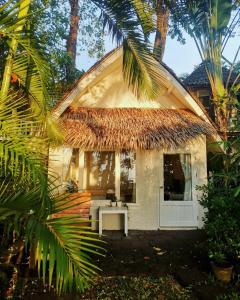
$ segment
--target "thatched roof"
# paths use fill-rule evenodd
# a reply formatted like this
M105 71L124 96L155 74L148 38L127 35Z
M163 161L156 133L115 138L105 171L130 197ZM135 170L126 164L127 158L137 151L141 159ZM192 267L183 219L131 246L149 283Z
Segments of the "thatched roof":
M107 150L134 149L175 148L184 144L201 135L212 136L215 132L213 127L190 111L182 109L152 109L130 108L75 108L69 107L61 117L63 125L66 132L65 143L73 147L85 149L103 149Z

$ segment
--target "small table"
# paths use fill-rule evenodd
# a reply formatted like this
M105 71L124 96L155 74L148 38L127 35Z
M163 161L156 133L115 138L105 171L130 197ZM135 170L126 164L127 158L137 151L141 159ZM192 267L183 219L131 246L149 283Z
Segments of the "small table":
M126 207L108 207L100 206L99 209L99 234L101 237L102 233L102 225L103 214L124 214L124 232L127 237L128 233L128 208Z

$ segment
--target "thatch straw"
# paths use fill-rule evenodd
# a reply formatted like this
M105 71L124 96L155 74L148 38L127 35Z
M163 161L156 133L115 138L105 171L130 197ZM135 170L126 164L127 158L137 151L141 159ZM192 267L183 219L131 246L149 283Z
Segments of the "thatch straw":
M215 134L214 128L190 111L182 109L151 109L129 108L75 108L69 107L62 116L62 122L66 132L65 143L73 147L85 149L111 150L132 149L162 149L175 148L184 144L201 135L211 136Z

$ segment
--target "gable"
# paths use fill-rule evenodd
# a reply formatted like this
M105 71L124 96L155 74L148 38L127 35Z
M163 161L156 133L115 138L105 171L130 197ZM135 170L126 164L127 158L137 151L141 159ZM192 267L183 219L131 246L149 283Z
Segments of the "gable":
M75 98L71 105L71 106L76 107L85 107L108 108L122 108L126 107L141 108L185 108L184 104L175 97L170 93L168 93L168 89L161 84L161 95L155 100L143 100L139 99L133 94L124 81L122 73L122 61L120 56L115 61L86 87L79 96Z
M158 81L161 88L161 92L158 98L154 100L145 100L137 99L135 95L132 93L123 79L122 70L122 48L117 48L106 56L99 62L92 67L75 85L73 89L59 102L53 110L53 115L58 119L66 109L70 106L77 108L82 107L111 108L122 108L126 107L141 108L179 109L186 109L190 110L202 118L209 123L210 122L206 112L202 106L190 95L173 75L162 65L159 66L163 75L162 79Z

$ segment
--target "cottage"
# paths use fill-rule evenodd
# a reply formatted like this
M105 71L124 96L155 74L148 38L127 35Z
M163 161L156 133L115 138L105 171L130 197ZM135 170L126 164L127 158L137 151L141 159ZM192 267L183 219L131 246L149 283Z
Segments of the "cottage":
M65 146L50 150L49 167L58 174L59 185L64 191L67 181L72 180L77 184L79 191L90 192L92 197L91 214L93 219L98 219L99 207L108 206L113 195L127 206L129 229L144 230L196 228L201 228L202 224L203 210L199 202L200 193L195 187L206 183L207 177L207 144L215 134L215 130L203 106L187 92L172 72L164 65L159 66L163 76L160 83L162 90L161 95L155 101L137 99L124 82L122 74L122 49L118 48L107 55L90 69L76 84L73 88L56 106L53 111L53 115L59 119L65 131ZM103 228L108 229L120 229L123 225L123 221L120 215L108 214L103 217ZM92 226L97 228L97 223Z

